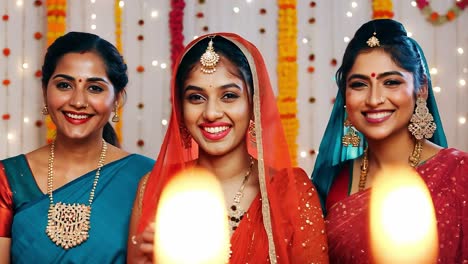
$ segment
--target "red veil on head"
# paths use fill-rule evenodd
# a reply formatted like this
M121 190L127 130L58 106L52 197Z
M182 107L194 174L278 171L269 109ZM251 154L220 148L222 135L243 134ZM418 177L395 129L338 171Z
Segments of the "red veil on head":
M142 214L138 227L140 233L149 222L154 220L157 209L157 205L163 188L170 179L180 170L190 166L190 162L198 158L198 145L193 140L189 148L185 143L180 128L182 108L176 94L177 84L176 75L183 57L192 47L205 38L215 36L213 40L216 50L216 38L224 38L232 42L243 52L249 63L253 78L253 108L256 133L255 146L250 142L248 132L245 139L249 147L249 154L258 160L258 172L261 192L261 210L260 217L266 237L263 241L260 235L258 243L262 243L268 253L270 259L275 258L281 263L288 263L288 242L284 239L291 236L293 226L301 226L298 209L299 201L295 178L290 159L287 145L273 91L264 61L259 51L254 45L237 35L230 33L215 33L200 37L188 44L174 68L171 82L172 110L170 122L156 163L147 182L142 204ZM233 235L233 239L242 239L242 223ZM248 241L251 236L245 237L247 244L255 241ZM297 237L301 234L293 234Z

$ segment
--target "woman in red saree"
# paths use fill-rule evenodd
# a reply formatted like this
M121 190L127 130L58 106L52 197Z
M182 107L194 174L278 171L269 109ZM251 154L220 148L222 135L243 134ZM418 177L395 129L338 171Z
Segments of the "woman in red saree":
M372 261L369 244L369 202L373 180L378 173L394 165L411 166L416 170L429 189L435 209L439 242L438 263L468 263L468 240L465 236L468 232L468 207L466 203L468 194L468 154L452 148L448 148L431 85L431 81L423 51L415 41L407 36L404 26L392 19L374 20L362 25L348 45L344 55L342 64L336 75L337 82L339 89L331 116L321 144L312 179L320 194L322 205L326 213L326 226L329 244L330 263L368 263Z
M232 201L235 194L245 187L238 207L246 209L242 217L233 217L242 220L236 224L231 222L232 229L230 263L328 263L327 246L322 214L317 194L303 170L292 167L287 145L266 67L261 54L254 45L239 36L229 33L218 33L200 37L188 45L175 68L171 86L172 96L172 113L170 123L156 164L150 175L142 181L140 188L141 197L137 198L134 209L130 234L128 262L141 263L152 259L152 231L147 226L153 221L162 189L169 180L180 170L195 165L201 166L212 172L221 182L226 201Z

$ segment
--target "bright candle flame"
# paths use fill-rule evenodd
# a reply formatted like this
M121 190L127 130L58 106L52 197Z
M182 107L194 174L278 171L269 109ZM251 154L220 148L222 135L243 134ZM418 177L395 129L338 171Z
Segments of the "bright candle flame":
M229 257L229 235L227 219L227 213L221 187L218 181L213 175L202 169L191 169L177 175L164 189L158 207L158 212L156 217L155 248L155 258L157 263L180 264L184 263L197 264L226 263Z
M400 168L392 170L388 170L380 175L377 175L373 184L371 199L371 222L370 226L371 238L371 246L375 261L375 263L434 263L437 257L438 243L437 228L434 209L429 191L423 180L419 176L414 169L408 168Z

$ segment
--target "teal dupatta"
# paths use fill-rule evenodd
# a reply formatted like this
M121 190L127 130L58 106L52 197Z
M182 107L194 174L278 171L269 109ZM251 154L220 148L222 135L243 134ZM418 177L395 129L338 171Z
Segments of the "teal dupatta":
M150 171L155 161L140 155L133 154L108 164L102 168L100 178L95 193L95 198L92 205L89 236L88 240L73 249L65 250L58 246L50 240L45 231L47 224L47 214L49 206L49 197L41 192L36 183L24 155L17 156L3 161L13 196L14 213L11 236L11 263L125 263L128 228L131 210L140 178ZM89 195L96 172L92 171L54 191L54 201L59 202L88 204Z

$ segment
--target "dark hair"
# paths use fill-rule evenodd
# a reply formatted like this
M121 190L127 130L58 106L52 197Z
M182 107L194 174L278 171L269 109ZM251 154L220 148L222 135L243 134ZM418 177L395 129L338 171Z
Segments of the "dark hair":
M421 85L428 82L430 77L426 72L424 66L423 55L419 49L417 43L412 39L407 36L407 32L402 24L394 20L388 19L378 19L367 22L358 29L353 38L349 43L346 49L342 60L342 64L335 75L337 84L340 89L346 89L346 78L353 65L357 57L360 53L369 52L375 49L381 49L391 57L395 64L413 74L414 80L415 94ZM374 32L380 43L379 47L369 47L367 43L368 39L373 36Z
M121 92L125 99L125 88L128 82L127 67L122 57L116 47L107 41L94 34L82 32L70 32L56 39L48 48L44 59L44 63L42 67L42 85L45 89L60 59L65 55L70 53L93 52L102 58L106 68L106 73L114 88L115 95ZM109 122L104 127L103 134L103 138L112 145L119 146L116 134L112 126Z
M223 37L217 36L212 38L207 37L194 44L187 52L184 56L177 71L176 80L177 88L176 95L179 100L181 100L180 90L183 86L186 79L189 74L200 60L200 58L206 49L210 40L213 40L213 45L215 52L232 63L236 68L237 72L231 72L236 76L244 80L244 82L248 85L250 94L253 95L253 84L252 73L247 59L244 54L237 45Z

